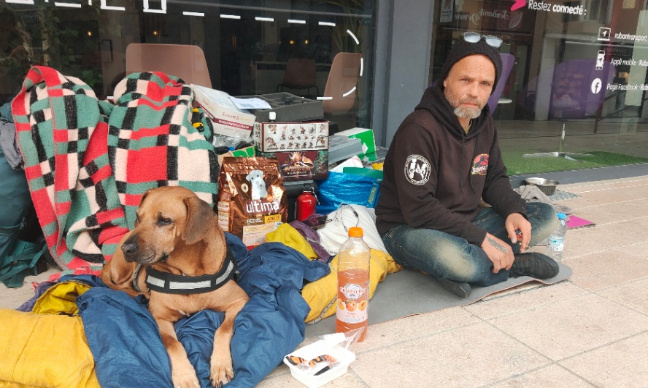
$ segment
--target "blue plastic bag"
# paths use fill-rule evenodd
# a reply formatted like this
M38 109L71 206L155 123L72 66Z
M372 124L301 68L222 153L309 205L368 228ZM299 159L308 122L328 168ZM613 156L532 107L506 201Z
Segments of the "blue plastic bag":
M330 172L327 180L318 181L318 203L316 210L318 214L327 214L335 210L342 204L356 204L371 208L376 207L380 192L380 186L382 179L366 176L346 173Z

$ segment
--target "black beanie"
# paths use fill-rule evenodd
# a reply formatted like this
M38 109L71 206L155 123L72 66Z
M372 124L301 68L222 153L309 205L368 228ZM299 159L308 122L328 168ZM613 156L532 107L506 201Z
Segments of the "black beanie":
M477 43L469 43L462 38L456 42L450 51L442 68L438 81L439 87L443 90L443 82L447 77L450 70L455 63L468 56L478 54L486 56L493 62L495 69L495 81L492 89L494 91L501 74L502 66L501 58L497 50L486 43L484 39L480 39Z

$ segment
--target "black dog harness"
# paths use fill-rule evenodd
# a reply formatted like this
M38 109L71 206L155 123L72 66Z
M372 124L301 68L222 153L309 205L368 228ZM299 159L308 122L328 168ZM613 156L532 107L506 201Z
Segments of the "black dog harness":
M158 292L170 294L197 294L212 291L218 289L230 280L234 279L238 272L232 253L228 247L222 268L216 274L212 274L197 276L191 276L177 275L159 271L154 269L150 266L146 268L146 283L149 289Z

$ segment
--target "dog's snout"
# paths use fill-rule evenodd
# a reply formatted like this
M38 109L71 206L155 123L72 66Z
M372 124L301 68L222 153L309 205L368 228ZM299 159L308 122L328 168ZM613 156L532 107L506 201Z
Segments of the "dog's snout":
M138 248L138 246L136 240L131 237L126 240L121 246L122 251L124 254L124 258L129 262L133 262L137 252Z

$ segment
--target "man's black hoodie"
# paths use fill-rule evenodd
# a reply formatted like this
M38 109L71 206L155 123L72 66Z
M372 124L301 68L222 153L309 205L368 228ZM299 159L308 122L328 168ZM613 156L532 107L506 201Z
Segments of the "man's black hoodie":
M402 123L395 134L384 163L384 177L376 210L378 232L382 235L392 228L404 224L417 228L427 228L442 231L465 239L480 247L487 232L471 223L480 209L480 199L491 205L504 219L513 212L525 215L525 202L511 187L501 155L493 120L486 106L479 117L472 120L470 129L467 134L461 126L442 90L436 85L426 90L418 106Z

